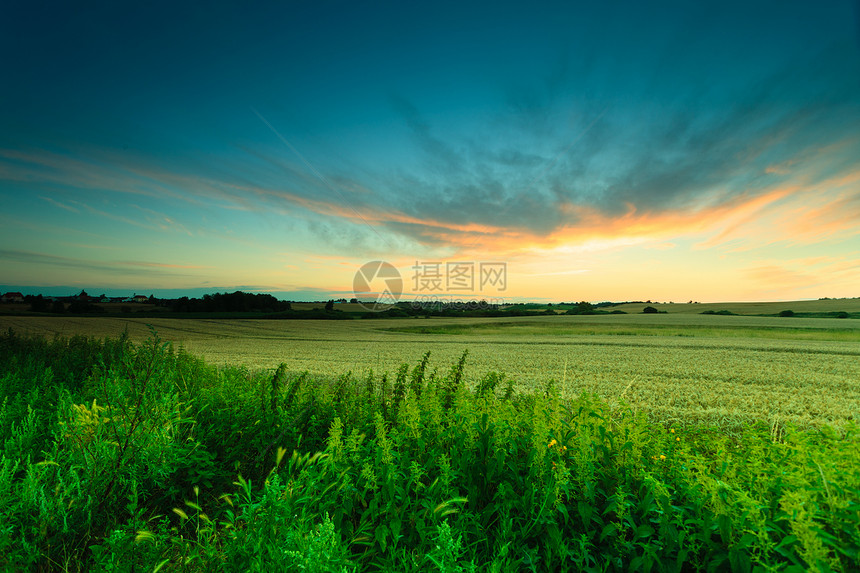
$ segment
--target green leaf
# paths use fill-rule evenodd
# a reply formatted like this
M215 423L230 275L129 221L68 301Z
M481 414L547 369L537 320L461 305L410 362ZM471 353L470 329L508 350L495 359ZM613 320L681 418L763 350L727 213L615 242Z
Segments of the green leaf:
M381 548L382 552L385 552L387 547L387 537L389 533L388 527L384 525L381 525L376 528L374 536L376 540L379 544Z
M654 530L649 524L643 524L636 528L635 538L644 538L653 536Z
M609 523L603 527L600 535L599 540L601 543L607 538L611 536L615 533L617 527L615 523Z

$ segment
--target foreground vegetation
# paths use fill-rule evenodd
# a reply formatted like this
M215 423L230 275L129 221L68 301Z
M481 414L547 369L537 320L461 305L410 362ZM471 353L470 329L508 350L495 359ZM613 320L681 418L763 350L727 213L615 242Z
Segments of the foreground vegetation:
M860 439L853 424L804 432L780 423L753 423L732 434L704 425L655 425L622 402L612 405L590 394L564 400L552 379L530 393L517 393L501 374L491 371L467 381L467 355L441 371L425 358L389 373L318 377L284 368L256 374L239 367L215 368L151 336L149 340L21 337L10 332L0 337L0 567L11 570L66 571L433 571L627 571L851 571L860 558Z

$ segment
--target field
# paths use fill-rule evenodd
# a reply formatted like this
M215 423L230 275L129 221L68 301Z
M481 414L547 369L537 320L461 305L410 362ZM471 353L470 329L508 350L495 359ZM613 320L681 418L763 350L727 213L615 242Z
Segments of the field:
M446 368L469 350L465 374L468 385L490 370L505 374L518 390L533 389L553 380L566 398L588 391L614 403L621 399L659 420L680 423L710 423L728 427L756 419L810 426L860 420L860 321L840 319L802 319L674 313L652 315L550 316L476 319L427 319L331 321L306 321L183 319L2 317L0 329L42 335L117 336L127 329L132 340L142 340L150 335L150 324L162 338L216 365L242 364L253 370L272 370L283 362L289 370L324 375L396 372L402 363L416 363L427 350L431 352L430 367Z
M860 383L860 321L850 319L672 314L330 321L4 316L0 326L0 569L44 571L415 571L733 571L752 572L853 571L860 556Z

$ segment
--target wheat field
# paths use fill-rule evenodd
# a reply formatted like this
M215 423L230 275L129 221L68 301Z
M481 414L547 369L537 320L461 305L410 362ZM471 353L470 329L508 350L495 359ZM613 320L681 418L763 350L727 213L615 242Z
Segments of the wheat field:
M145 340L153 330L163 339L216 365L242 365L252 370L269 370L284 362L290 371L306 371L319 376L395 372L402 362L415 364L427 350L431 352L430 366L443 374L468 349L466 380L473 385L489 370L504 373L521 390L544 387L550 381L568 397L591 392L613 402L622 400L661 421L731 425L757 419L803 426L836 425L860 421L860 321L833 319L788 319L772 317L632 314L601 316L554 316L501 318L370 320L335 321L69 317L1 317L0 327L26 335L115 337L127 330L132 340Z

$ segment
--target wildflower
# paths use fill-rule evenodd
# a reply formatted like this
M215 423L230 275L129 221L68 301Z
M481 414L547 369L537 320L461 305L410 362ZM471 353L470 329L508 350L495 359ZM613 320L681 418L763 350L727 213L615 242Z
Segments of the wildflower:
M680 439L679 437L678 437L676 437L676 441L678 441L679 443Z
M672 429L670 429L670 433L674 434L675 432L674 428Z
M552 439L549 443L547 447L550 448L558 443L556 439Z
M662 461L666 459L666 456L664 455L660 455L660 460Z

